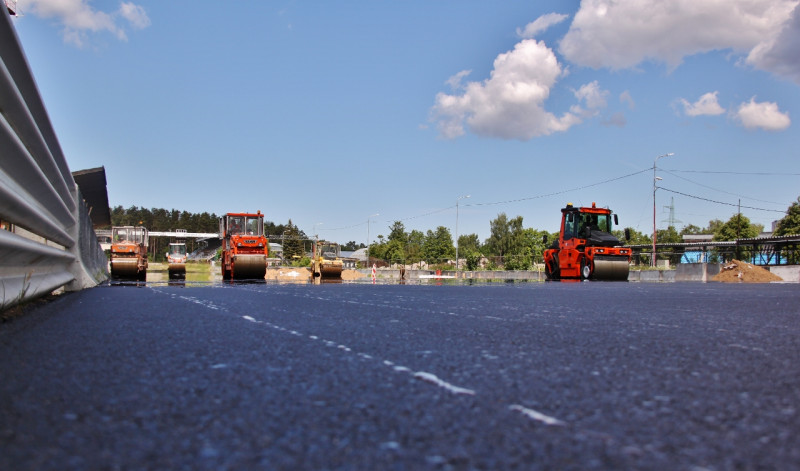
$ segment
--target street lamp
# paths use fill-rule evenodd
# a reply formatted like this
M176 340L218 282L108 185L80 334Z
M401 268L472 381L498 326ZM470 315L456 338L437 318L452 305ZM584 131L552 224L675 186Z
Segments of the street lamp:
M462 199L470 198L470 195L465 195L457 198L456 210L456 226L455 230L456 254L456 270L458 273L459 267L459 258L458 227L459 203L459 201Z
M367 220L367 228L368 226L367 237L366 258L366 263L368 269L369 259L370 235L369 227L371 218L379 216L379 213L376 213L376 214L369 216Z
M661 178L656 176L656 165L657 161L661 158L671 156L675 153L668 153L656 157L654 160L653 171L653 224L652 245L652 249L651 266L655 267L657 263L656 262L656 240L657 236L656 227L656 199L657 181L662 180Z

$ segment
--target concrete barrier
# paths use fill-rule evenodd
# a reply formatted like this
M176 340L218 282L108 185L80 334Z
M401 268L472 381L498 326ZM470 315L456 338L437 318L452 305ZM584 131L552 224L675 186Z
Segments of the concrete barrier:
M685 263L676 266L675 281L683 281L706 282L711 281L713 277L720 272L720 264L716 263Z
M781 277L784 281L791 282L800 282L800 266L796 265L789 266L773 266L767 267L771 273Z
M405 270L405 281L455 280L498 281L545 281L545 273L538 271L453 271L441 271L438 276L434 270ZM714 276L720 272L722 264L714 263L688 263L676 265L674 269L664 270L630 270L628 281L633 282L711 282ZM779 266L765 267L779 276L785 281L794 282L800 282L800 266ZM400 280L400 269L377 269L377 279L388 280ZM371 269L360 269L358 271L371 278Z

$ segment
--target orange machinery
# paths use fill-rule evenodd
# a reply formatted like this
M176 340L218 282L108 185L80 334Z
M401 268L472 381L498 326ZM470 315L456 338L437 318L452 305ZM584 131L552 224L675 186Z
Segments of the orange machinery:
M111 277L116 278L124 278L145 281L148 264L147 258L148 232L146 228L139 226L120 226L112 228L112 243L110 253Z
M570 203L561 210L562 216L559 237L551 246L544 251L545 274L548 279L562 279L628 280L632 249L625 247L612 233L613 224L618 224L617 215L607 208L598 208L594 202L591 207L576 208ZM626 239L630 238L626 229ZM543 240L547 244L547 235Z
M222 240L221 267L223 280L238 279L264 279L266 272L266 260L268 253L268 240L264 234L264 215L259 211L255 213L228 213L220 218L220 236Z

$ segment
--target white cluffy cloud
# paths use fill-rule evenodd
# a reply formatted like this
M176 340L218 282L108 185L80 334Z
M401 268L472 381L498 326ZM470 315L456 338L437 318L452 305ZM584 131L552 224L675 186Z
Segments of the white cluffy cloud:
M553 25L558 24L565 20L568 16L563 14L551 13L542 16L530 23L523 29L517 28L517 35L523 38L528 38L526 39L534 38L539 33L546 30Z
M25 0L19 2L20 9L27 13L44 18L55 18L62 24L64 28L62 33L65 41L80 47L86 44L89 32L99 32L106 31L111 33L121 40L127 40L127 35L124 28L120 23L127 22L133 29L142 29L150 26L150 20L145 11L141 6L128 2L121 2L118 11L111 13L94 10L87 0Z
M494 62L490 78L481 82L469 82L462 85L461 81L469 72L461 72L447 81L454 90L454 94L438 93L432 111L432 119L437 122L440 134L446 138L455 138L465 134L465 125L474 133L482 136L526 140L560 131L565 131L585 118L596 114L596 110L605 105L606 92L601 90L596 82L585 85L575 92L576 97L583 106L576 105L559 117L546 110L544 106L552 88L563 73L554 53L542 42L531 39L525 39L515 45L514 50L498 55Z
M734 113L734 117L747 129L763 129L769 131L782 131L788 128L791 123L788 113L784 113L780 111L777 104L773 102L756 102L754 97L748 102L742 103Z
M684 111L687 116L701 116L706 115L715 116L725 113L725 109L720 106L717 99L718 91L706 93L695 102L691 103L685 99L680 99L681 104L683 105Z
M748 62L763 69L790 76L800 83L800 67L797 55L800 32L800 13L796 12L799 0L731 0L719 1L697 0L583 0L566 36L560 41L559 51L567 60L576 64L596 68L625 69L648 60L665 63L672 67L677 67L686 56L717 50L729 50L749 55Z

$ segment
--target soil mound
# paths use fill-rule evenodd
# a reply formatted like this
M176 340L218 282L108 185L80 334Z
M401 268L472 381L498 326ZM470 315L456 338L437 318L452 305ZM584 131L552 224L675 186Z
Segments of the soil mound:
M266 272L265 279L273 281L306 283L312 281L311 270L305 267L268 267ZM346 281L357 280L366 276L356 270L346 269L342 271L341 279Z
M342 271L342 280L348 281L349 280L356 280L362 278L363 278L367 275L365 275L361 273L356 270L348 269L346 269Z
M775 281L783 281L782 278L761 267L737 260L732 260L731 262L723 265L719 274L713 277L713 281L724 282L768 283Z
M266 272L265 279L283 282L302 282L306 283L310 281L311 277L311 271L307 268L302 267L298 268L290 267L283 267L275 268L269 267Z

